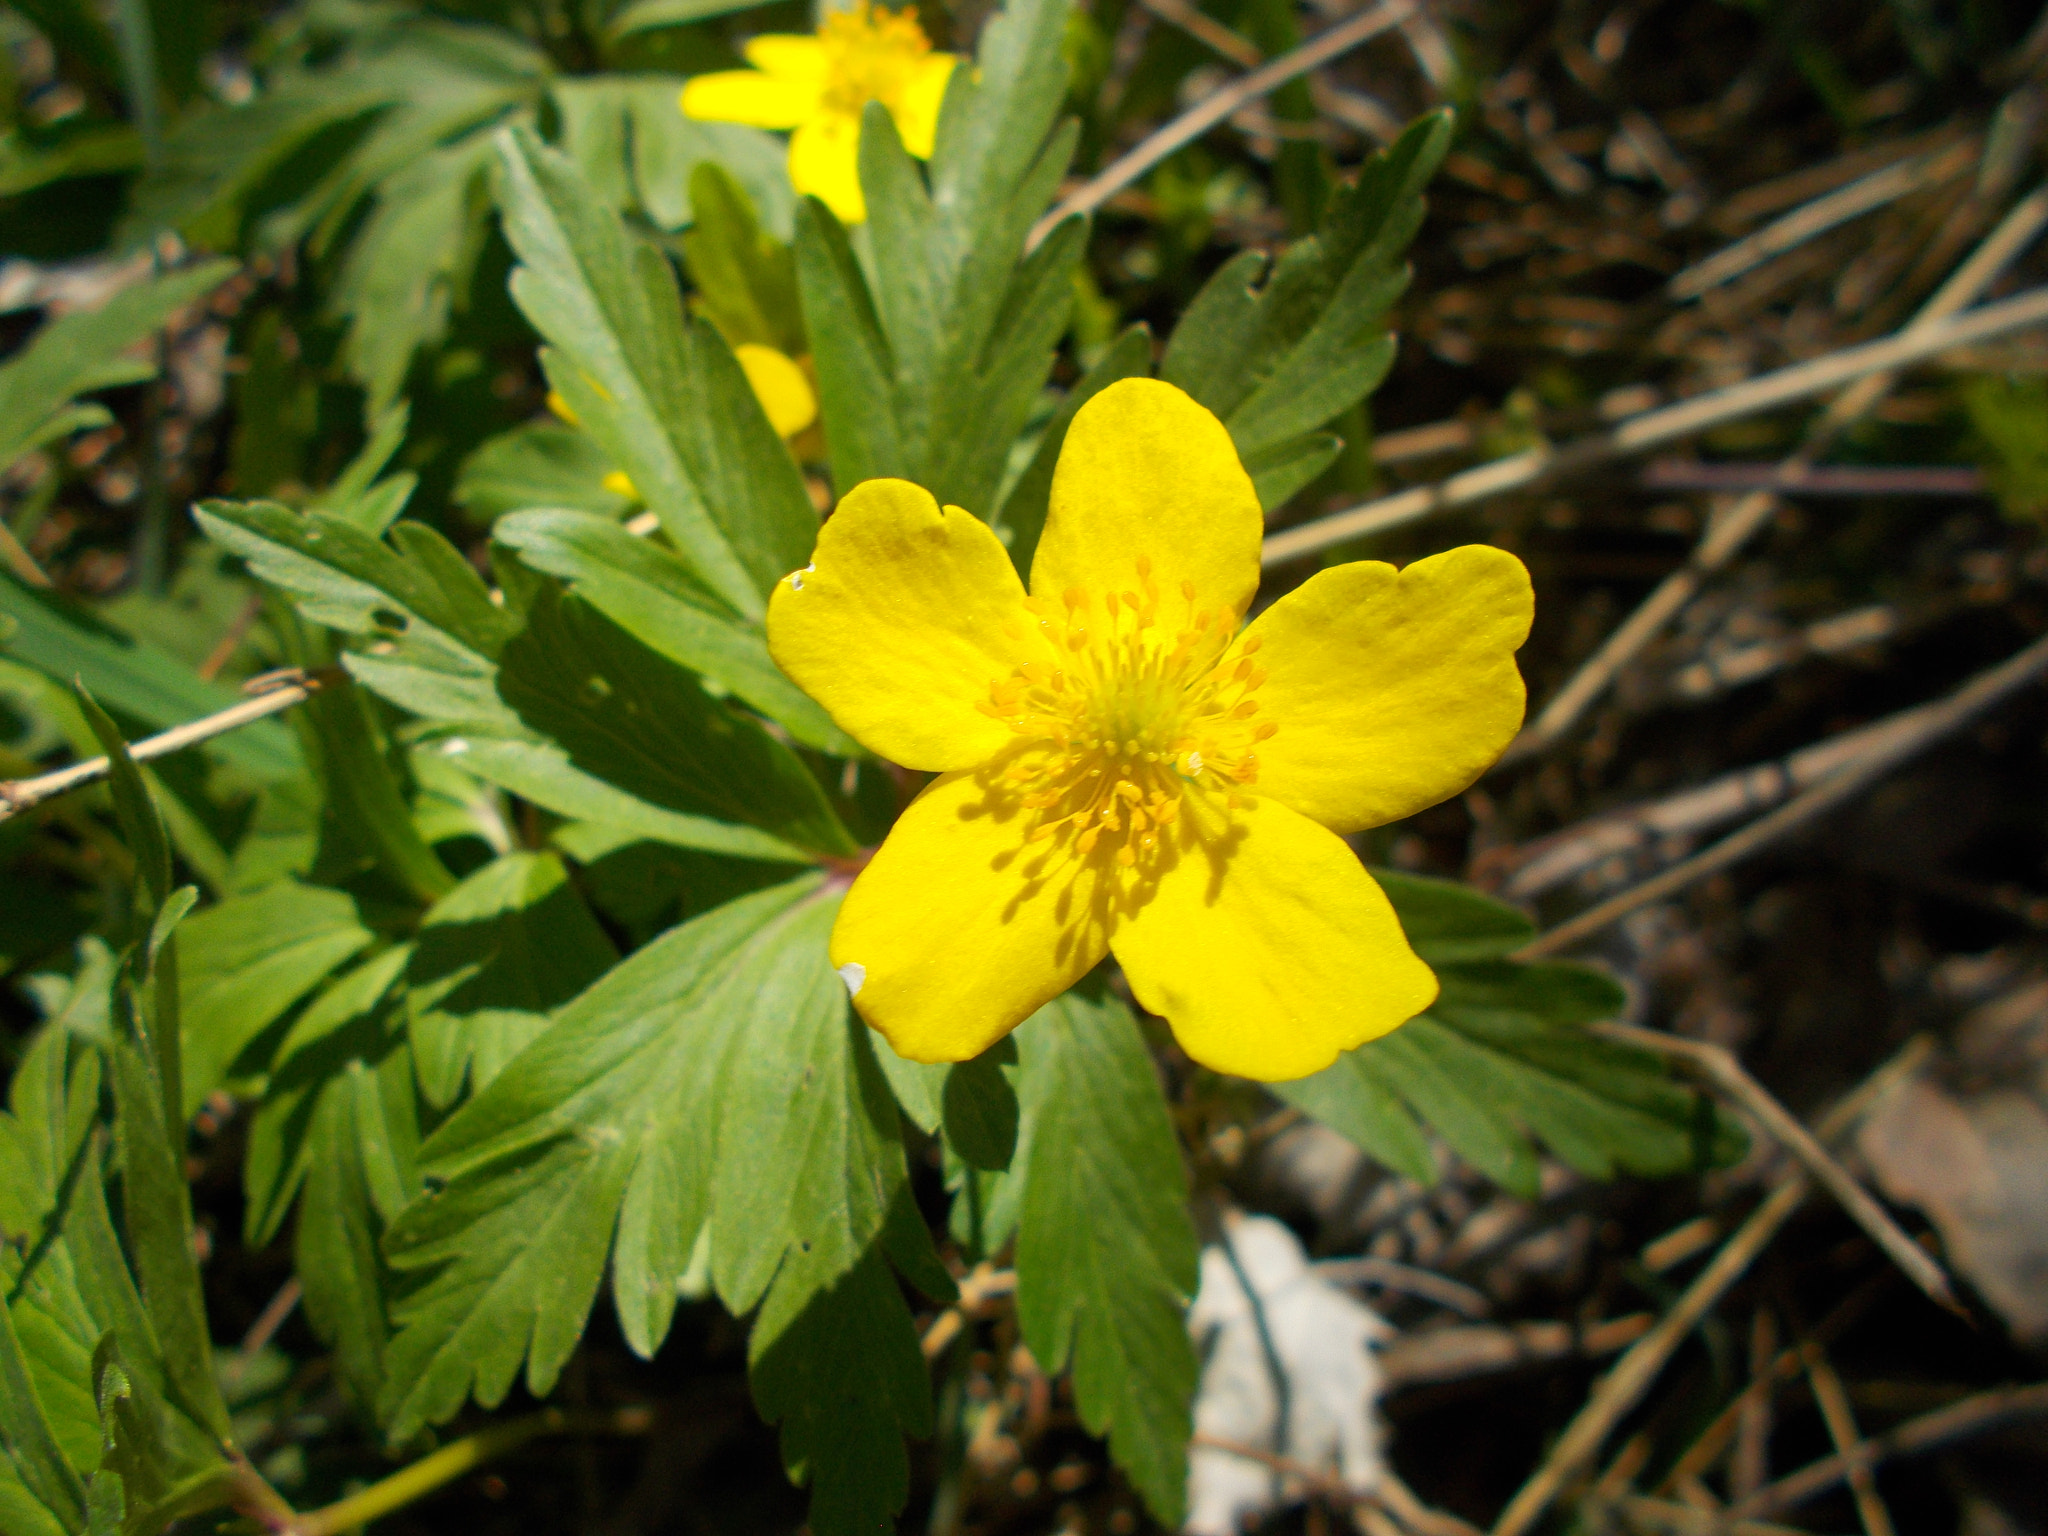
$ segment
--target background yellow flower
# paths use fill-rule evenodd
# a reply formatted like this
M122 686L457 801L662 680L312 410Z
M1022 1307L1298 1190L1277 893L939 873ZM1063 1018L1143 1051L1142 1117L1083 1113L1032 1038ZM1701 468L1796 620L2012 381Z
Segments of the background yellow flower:
M865 221L865 205L858 178L858 145L861 114L868 101L880 102L890 113L907 150L917 158L929 158L934 143L940 106L957 57L935 52L911 12L874 8L863 0L852 9L827 15L815 36L771 34L754 38L743 50L753 69L709 73L690 79L681 95L681 110L692 119L741 123L766 129L791 130L788 170L797 192L820 197L845 224Z
M1062 449L1028 595L990 528L906 481L874 480L854 488L822 531L813 564L777 586L767 620L774 659L851 734L885 758L940 775L905 813L844 900L831 950L861 1012L901 1054L924 1062L971 1059L1114 952L1141 1003L1166 1018L1189 1055L1214 1069L1271 1081L1303 1076L1412 1017L1436 998L1437 980L1413 952L1385 895L1338 835L1404 817L1464 789L1504 748L1521 724L1525 692L1512 655L1528 634L1534 599L1521 561L1491 546L1463 546L1406 568L1364 561L1321 572L1239 632L1258 583L1262 515L1250 480L1217 417L1168 384L1135 378L1108 387L1077 412Z

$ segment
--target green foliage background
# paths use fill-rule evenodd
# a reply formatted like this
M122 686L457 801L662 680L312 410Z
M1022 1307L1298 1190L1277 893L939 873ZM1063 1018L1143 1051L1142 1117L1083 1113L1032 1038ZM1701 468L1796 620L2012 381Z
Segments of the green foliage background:
M941 1070L898 1061L852 1014L824 955L846 860L885 832L899 788L768 660L761 621L770 584L809 557L820 493L899 474L988 517L1028 569L1063 431L1077 405L1113 379L1158 372L1224 418L1270 512L1331 470L1394 354L1386 323L1451 121L1428 117L1351 178L1290 148L1281 180L1299 237L1225 263L1162 339L1134 325L1052 380L1083 284L1084 220L1026 239L1102 123L1070 114L1092 56L1062 0L1014 0L984 26L923 166L871 107L860 152L871 222L854 231L791 191L773 138L679 116L677 74L728 59L718 4L511 9L318 2L269 14L124 0L111 28L88 5L18 5L89 102L57 126L16 121L0 193L101 198L106 249L155 251L158 271L97 311L57 320L0 367L4 460L113 420L95 395L155 377L133 348L243 267L233 496L146 509L144 549L184 551L175 584L146 561L125 619L0 574L0 677L16 729L9 772L65 752L114 754L112 785L0 827L11 887L0 950L47 1020L14 1068L0 1132L0 1527L29 1536L151 1532L182 1513L275 1516L282 1498L242 1456L195 1269L184 1128L223 1093L245 1105L244 1244L291 1243L308 1314L360 1419L394 1453L417 1454L474 1406L551 1394L600 1303L636 1353L653 1356L686 1306L745 1320L751 1391L822 1536L886 1528L911 1486L904 1439L934 1432L934 1393L915 1324L981 1259L1013 1266L1022 1338L1162 1523L1180 1518L1197 1359L1181 1318L1198 1270L1180 1107L1162 1096L1155 1045L1106 975L1045 1009L988 1058ZM1678 1174L1731 1158L1737 1138L1653 1060L1582 1033L1624 1000L1595 972L1508 958L1531 931L1520 915L1458 887L1388 874L1383 881L1445 990L1430 1014L1278 1096L1424 1182L1447 1150L1512 1190L1534 1194L1542 1151L1590 1177ZM276 664L326 679L305 705L145 768L121 744L235 702L173 642L179 612L248 604L252 640L227 677ZM793 452L767 423L731 350L750 340L814 360L823 438ZM505 404L491 379L535 352L577 425ZM80 899L45 855L79 840L98 851L99 886ZM254 68L234 91L204 86L199 64L235 37Z

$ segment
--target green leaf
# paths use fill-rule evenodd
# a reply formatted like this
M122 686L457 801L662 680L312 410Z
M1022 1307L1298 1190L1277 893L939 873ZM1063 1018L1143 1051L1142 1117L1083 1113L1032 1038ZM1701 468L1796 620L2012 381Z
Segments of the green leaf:
M787 728L798 741L842 757L864 756L862 749L774 665L761 630L741 624L697 582L687 566L659 545L632 535L612 521L570 511L538 510L506 516L493 531L493 538L517 550L526 565L570 582L571 590L647 646L732 693Z
M392 1347L384 1414L394 1439L451 1415L471 1391L486 1407L500 1401L529 1350L528 1382L544 1393L582 1328L608 1252L622 1326L635 1349L650 1355L665 1334L692 1248L711 1213L714 1150L727 1101L719 1079L732 1042L791 1030L791 1003L818 995L812 971L824 970L823 935L834 905L817 901L818 879L808 877L740 899L681 926L628 958L561 1013L556 1023L442 1126L421 1150L421 1170L438 1187L403 1213L384 1242L390 1261L415 1279L394 1310L402 1329ZM846 1096L844 1079L816 1085L818 1095ZM781 1239L781 1234L735 1232L733 1241Z
M607 29L612 37L619 38L639 32L687 24L758 7L769 0L633 0L612 17Z
M969 1167L986 1171L1004 1171L1010 1166L1019 1134L1019 1105L1012 1081L1017 1056L1014 1042L1008 1037L973 1059L953 1065L946 1073L942 1097L943 1121L946 1143Z
M793 252L789 245L763 229L746 190L729 171L711 160L694 166L688 181L693 217L680 245L696 291L695 302L733 346L750 343L772 347L794 357L809 351L803 325Z
M336 884L376 868L387 877L397 900L409 897L424 906L450 890L456 882L420 835L379 723L360 689L330 687L319 690L295 712L295 721L308 744L323 795L321 846L314 873Z
M255 894L233 897L190 918L182 929L186 1062L184 1106L187 1117L228 1077L247 1047L338 967L373 942L348 895L326 887L284 882Z
M610 74L556 82L551 91L562 126L562 148L608 205L621 212L636 208L662 230L678 230L698 217L693 194L696 173L701 166L715 165L737 179L770 214L776 227L787 234L794 200L786 169L787 149L767 133L735 124L700 122L684 117L678 107L683 77Z
M1417 956L1434 967L1468 961L1502 959L1534 937L1534 923L1519 910L1486 897L1461 884L1376 868L1371 873L1388 897Z
M1071 1367L1076 1406L1087 1430L1108 1437L1111 1454L1162 1524L1178 1526L1184 1510L1187 1447L1198 1364L1182 1315L1198 1277L1198 1246L1186 1209L1186 1186L1178 1146L1149 1053L1124 1005L1071 993L1039 1012L1016 1032L1024 1129L1016 1161L1024 1176L1016 1250L1018 1318L1033 1355L1049 1373Z
M493 659L517 628L516 622L491 602L481 579L446 539L420 522L399 523L391 529L392 547L348 520L326 513L300 514L276 503L209 501L195 510L196 519L207 536L246 560L258 576L290 594L306 618L344 632L396 640L431 651Z
M526 630L505 648L499 690L528 726L565 748L573 764L639 798L674 811L750 823L793 845L833 856L850 855L856 848L800 759L751 720L710 697L692 675L639 642L581 599L546 593L534 603Z
M50 322L18 353L0 367L0 466L9 465L23 453L51 439L75 396L114 382L133 382L135 369L120 362L120 354L227 279L234 272L234 263L213 259L120 291L97 310L73 312Z
M409 1028L421 1089L430 1104L445 1108L462 1092L466 1074L479 1092L513 1056L550 1024L549 1014L590 984L617 959L615 950L568 879L559 858L551 853L512 852L482 867L434 905L424 918L407 972Z
M168 729L241 702L235 691L203 680L161 648L129 637L83 606L59 596L27 588L0 568L0 631L14 625L3 641L10 655L69 689L74 680L81 681L107 709L152 729ZM302 774L305 767L288 729L275 720L263 720L211 739L204 750L270 784Z
M0 1446L5 1448L9 1467L50 1516L66 1531L82 1532L85 1522L85 1488L82 1480L58 1444L29 1371L8 1308L0 1304Z
M383 1054L388 1034L380 1007L402 977L411 954L410 946L397 946L372 957L340 977L305 1008L280 1047L262 1101L252 1115L244 1164L244 1241L251 1249L263 1247L274 1237L306 1177L314 1155L316 1114L326 1088L351 1060L375 1060Z
M1671 1074L1659 1058L1589 1036L1578 1025L1617 1014L1626 998L1611 979L1581 966L1470 959L1446 962L1444 956L1501 954L1527 941L1528 924L1510 909L1443 883L1386 875L1387 888L1422 953L1435 963L1443 991L1429 1011L1387 1036L1345 1054L1332 1067L1298 1082L1274 1085L1278 1096L1336 1129L1389 1166L1427 1183L1436 1170L1417 1121L1427 1125L1474 1168L1530 1198L1540 1190L1539 1143L1587 1178L1608 1179L1623 1171L1654 1178L1728 1162L1745 1144L1735 1123Z
M375 1404L384 1384L384 1356L391 1329L385 1297L392 1286L378 1246L387 1222L419 1185L413 1159L418 1140L410 1055L395 1038L390 1049L350 1060L319 1092L309 1139L309 1167L295 1240L295 1266L304 1286L307 1316L320 1336L334 1346L340 1376L364 1407Z
M565 426L532 422L488 440L465 460L454 491L455 500L478 522L491 523L507 514L531 508L563 509L593 514L615 522L634 504L631 499L603 486L613 466L590 436Z
M170 849L163 822L118 729L81 682L73 686L79 707L109 760L109 785L124 835L136 861L137 873L152 913L168 899L172 872Z
M478 737L444 739L440 750L456 753L469 773L561 816L602 825L639 838L739 858L796 864L811 863L811 856L793 844L752 827L667 809L639 798L571 763L566 753L552 744Z
M196 1264L189 1193L177 1154L182 1152L182 1133L175 1153L152 1067L135 1042L117 1041L111 1060L128 1245L155 1338L161 1343L167 1394L180 1409L220 1441L230 1437L228 1413L213 1373L211 1343Z
M780 1425L783 1461L791 1479L814 1488L807 1526L819 1536L887 1536L907 1498L909 1477L902 1436L931 1434L932 1407L926 1365L901 1291L879 1251L869 1250L849 1270L823 1269L816 1255L793 1255L755 1321L749 1347L750 1379L762 1418Z
M1291 244L1271 264L1258 252L1245 252L1221 266L1197 295L1176 327L1162 360L1161 377L1183 388L1224 420L1269 512L1308 482L1335 456L1317 431L1348 410L1380 383L1393 359L1394 343L1384 332L1387 313L1408 282L1401 259L1423 216L1422 191L1452 142L1452 115L1445 110L1416 120L1395 144L1366 162L1354 183L1333 196L1318 234Z
M914 480L944 501L990 516L1011 448L1043 385L1072 298L1072 275L1082 244L1079 222L1060 228L1027 258L1024 237L1055 192L1076 140L1072 124L1053 130L1065 91L1065 0L1019 0L991 18L982 33L974 68L956 70L948 86L928 175L904 152L892 119L878 108L866 114L860 139L860 173L868 205L870 274L864 274L835 218L820 204L807 204L797 220L797 269L836 486L842 493L862 479L886 474Z
M529 1387L545 1393L579 1334L609 1253L620 1324L635 1350L651 1355L665 1335L694 1250L707 1229L719 1296L735 1313L762 1305L752 1354L763 1413L785 1419L786 1459L812 1480L818 1529L869 1529L900 1503L907 1473L897 1428L922 1433L928 1411L914 1333L877 1254L884 1247L917 1276L934 1266L900 1224L911 1209L897 1116L864 1026L852 1017L825 950L838 899L809 877L741 898L678 927L612 969L427 1141L420 1162L432 1192L405 1211L384 1241L391 1262L414 1279L395 1307L402 1329L388 1356L384 1410L395 1439L450 1415L470 1392L488 1406L501 1399L525 1358ZM834 1402L851 1410L830 1423L820 1418Z
M445 339L452 309L466 297L487 234L488 174L493 158L489 139L477 135L425 154L384 181L326 296L329 312L349 325L342 356L350 374L365 387L365 413L373 418L402 394L414 354Z
M551 380L610 459L627 474L680 553L710 590L744 619L759 620L772 582L805 562L817 525L801 476L724 344L708 325L686 320L672 270L656 250L635 240L569 161L528 134L512 133L500 139L504 228L520 262L511 279L514 299L551 347L545 360Z

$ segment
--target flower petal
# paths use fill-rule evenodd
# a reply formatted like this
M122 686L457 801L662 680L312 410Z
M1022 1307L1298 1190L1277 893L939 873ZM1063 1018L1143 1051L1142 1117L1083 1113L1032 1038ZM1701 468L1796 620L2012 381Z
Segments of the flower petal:
M741 50L744 58L758 69L783 80L822 87L829 73L829 56L824 44L815 36L803 34L763 34L750 39Z
M765 129L793 130L817 114L819 90L814 86L775 77L753 70L735 70L702 74L687 80L679 101L683 115L693 120L733 122Z
M1030 577L1033 593L1057 601L1076 587L1098 604L1106 592L1132 590L1138 582L1137 562L1143 557L1171 614L1181 613L1183 583L1192 584L1197 609L1227 615L1226 635L1248 605L1257 587L1263 522L1259 503L1226 429L1216 417L1176 387L1146 378L1114 382L1080 407L1068 430L1055 470L1047 518Z
M1261 800L1226 824L1212 798L1186 797L1177 860L1161 871L1153 896L1114 932L1111 945L1140 1003L1168 1020L1179 1043L1195 1061L1219 1071L1271 1082L1306 1076L1330 1064L1339 1052L1391 1031L1432 1003L1438 992L1435 976L1413 952L1385 895L1339 837L1274 801Z
M752 390L777 434L787 439L804 430L818 417L817 396L801 367L784 352L758 343L742 343L733 350Z
M1096 865L1071 861L1024 843L1029 818L1011 794L990 791L991 774L966 771L937 779L905 812L846 897L831 940L830 959L854 991L854 1006L900 1055L919 1062L961 1061L978 1054L1086 974L1105 954L1105 890Z
M942 510L928 492L906 481L877 479L855 486L821 530L812 565L777 583L769 603L768 644L776 663L848 732L879 755L914 769L944 771L980 765L1015 739L1006 725L977 710L993 683L1047 651L1006 551L988 527L958 507Z
M798 193L818 197L848 227L865 221L865 203L858 176L858 120L835 113L813 117L797 129L790 140L788 166L792 184Z
M892 115L905 150L918 159L928 159L933 151L938 121L945 91L958 57L949 53L932 53L918 61L915 75L892 110Z
M1260 636L1257 664L1269 674L1257 692L1262 718L1280 727L1258 750L1258 790L1341 833L1398 820L1463 790L1501 754L1522 724L1526 694L1512 655L1529 633L1534 601L1527 571L1514 555L1489 546L1468 545L1414 563L1399 572L1383 562L1359 562L1323 571L1273 605L1244 633L1237 650Z

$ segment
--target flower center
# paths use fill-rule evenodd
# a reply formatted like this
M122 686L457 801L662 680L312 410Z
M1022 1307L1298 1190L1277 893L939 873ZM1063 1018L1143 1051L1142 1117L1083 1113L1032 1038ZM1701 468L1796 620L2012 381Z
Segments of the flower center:
M1231 639L1227 615L1202 609L1192 582L1163 604L1147 558L1137 559L1137 588L1092 596L1076 586L1059 600L1027 599L1058 659L1030 663L993 682L980 711L1007 724L1020 742L1002 770L1002 781L1036 817L1028 835L1084 858L1103 848L1127 868L1156 853L1190 793L1217 794L1227 810L1243 807L1259 772L1255 746L1278 732L1275 723L1258 720L1256 692L1267 676L1254 659L1260 641L1255 635L1227 665L1218 661Z
M894 111L931 44L911 12L874 8L865 0L860 0L852 9L827 14L818 34L827 58L827 76L822 99L828 111L857 117L868 100L879 101Z

